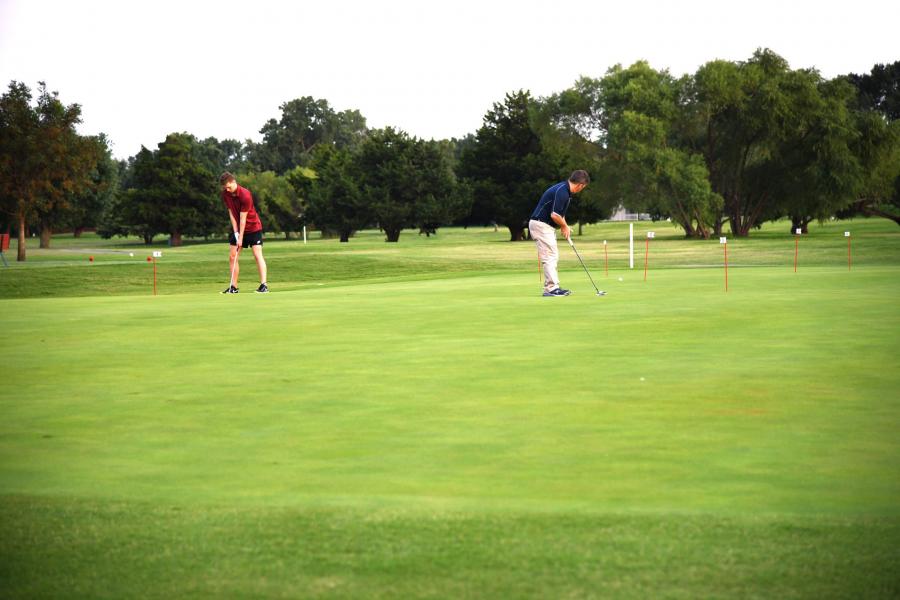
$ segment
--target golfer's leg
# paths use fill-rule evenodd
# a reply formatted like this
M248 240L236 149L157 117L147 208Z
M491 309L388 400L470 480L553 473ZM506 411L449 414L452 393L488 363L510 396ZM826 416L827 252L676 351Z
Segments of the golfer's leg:
M560 287L558 272L558 265L559 255L558 248L554 231L551 235L549 242L549 253L548 258L545 264L545 270L546 290L551 291Z
M540 261L542 265L544 277L544 291L549 292L559 287L557 271L558 255L556 243L555 231L551 226L539 221L533 220L529 222L529 230L536 244Z
M257 245L252 247L253 253L257 263L260 279L260 283L267 283L267 265L263 256L262 250L262 246Z

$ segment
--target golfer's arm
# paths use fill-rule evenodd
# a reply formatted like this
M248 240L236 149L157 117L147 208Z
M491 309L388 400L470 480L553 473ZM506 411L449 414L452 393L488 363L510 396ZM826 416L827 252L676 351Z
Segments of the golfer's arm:
M554 212L552 212L550 216L553 221L559 226L568 228L568 225L564 217Z
M229 218L231 223L232 229L232 231L237 232L238 230L238 226L236 220L230 210L229 212Z
M240 226L239 231L238 229L240 235L243 235L246 225L247 218L248 214L248 212L241 212L240 215Z

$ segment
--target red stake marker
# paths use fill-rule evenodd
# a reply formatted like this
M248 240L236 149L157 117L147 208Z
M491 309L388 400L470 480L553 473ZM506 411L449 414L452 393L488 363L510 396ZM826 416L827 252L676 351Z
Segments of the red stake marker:
M655 232L649 231L647 234L645 254L645 261L644 282L647 278L647 272L649 252L649 240L655 237Z
M851 236L849 231L846 231L844 234L847 239L848 249L848 271L851 270L852 261L851 256Z
M720 244L722 244L724 249L724 256L725 278L725 291L727 294L728 288L728 271L727 248L727 237L720 237Z
M161 258L162 254L161 251L154 251L152 257L148 257L148 262L152 262L153 266L153 293L155 297L157 294L157 283L156 258Z

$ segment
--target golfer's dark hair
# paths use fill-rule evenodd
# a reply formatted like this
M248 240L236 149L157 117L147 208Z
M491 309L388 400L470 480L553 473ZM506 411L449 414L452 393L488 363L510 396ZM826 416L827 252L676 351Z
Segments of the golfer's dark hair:
M220 184L223 185L231 181L236 180L233 174L229 172L225 172L220 175L219 180Z
M590 178L588 173L584 170L576 170L569 176L569 181L573 183L586 185L590 183Z

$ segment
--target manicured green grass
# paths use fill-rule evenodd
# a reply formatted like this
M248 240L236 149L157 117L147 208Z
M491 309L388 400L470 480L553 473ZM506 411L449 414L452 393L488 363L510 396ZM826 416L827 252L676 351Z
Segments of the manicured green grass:
M504 232L441 230L437 239L407 235L395 246L368 232L348 244L326 241L266 243L275 294L220 296L223 247L201 244L164 252L159 298L131 280L139 267L117 254L106 263L49 254L1 273L4 388L0 409L0 594L12 597L749 597L896 597L900 592L900 454L897 356L900 352L900 229L889 222L828 223L800 242L809 255L794 274L792 238L774 229L737 243L727 295L721 268L699 267L720 257L719 243L682 241L674 231L656 234L646 283L640 258L634 272L617 265L604 277L601 244L623 225L599 224L576 241L607 297L597 299L577 261L563 248L563 282L576 291L570 298L540 298L533 245L506 243ZM853 269L846 266L845 229L860 230ZM249 290L254 268L246 258L244 288Z

